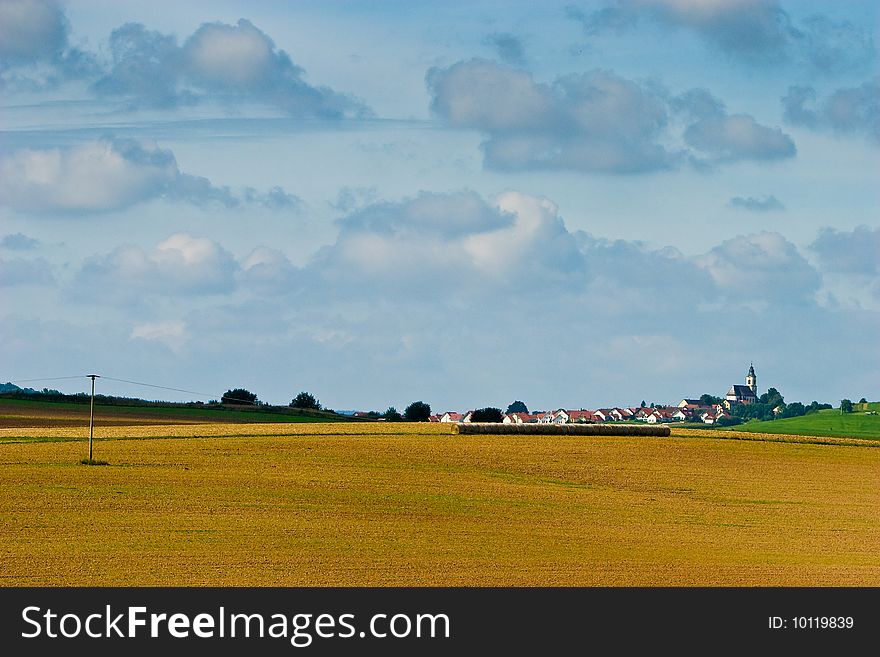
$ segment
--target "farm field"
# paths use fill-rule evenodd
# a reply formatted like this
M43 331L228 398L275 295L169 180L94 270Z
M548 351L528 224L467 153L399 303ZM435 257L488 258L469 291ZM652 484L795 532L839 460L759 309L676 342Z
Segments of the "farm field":
M880 414L868 414L864 412L857 412L841 414L839 409L827 409L799 417L795 417L762 422L753 422L729 428L733 431L738 431L766 433L812 435L834 437L856 437L880 440Z
M36 429L6 428L0 438L0 576L1 585L316 585L554 585L779 585L880 586L880 450L869 440L852 446L720 439L702 431L668 437L456 435L448 425L340 424L103 426L94 453L109 466L88 467L77 464L84 454L81 428Z

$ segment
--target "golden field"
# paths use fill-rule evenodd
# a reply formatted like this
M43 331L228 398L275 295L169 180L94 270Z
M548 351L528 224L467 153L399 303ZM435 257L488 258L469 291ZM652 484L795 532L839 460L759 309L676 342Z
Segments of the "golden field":
M98 468L78 465L86 451L83 428L44 429L26 437L22 428L0 429L0 581L4 585L757 585L880 585L880 448L716 438L708 436L638 437L455 435L447 426L391 424L226 425L99 427L94 457L111 463Z

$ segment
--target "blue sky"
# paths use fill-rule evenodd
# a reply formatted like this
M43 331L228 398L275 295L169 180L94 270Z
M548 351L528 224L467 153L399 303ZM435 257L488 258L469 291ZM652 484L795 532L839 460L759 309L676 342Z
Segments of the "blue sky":
M424 398L437 411L525 401L533 408L672 402L706 392L721 394L755 362L760 387L775 386L792 402L876 396L880 307L877 8L874 2L825 3L736 0L604 0L554 3L482 2L140 2L0 0L0 359L3 381L91 372L221 395L228 387L247 387L272 404L308 389L332 408L380 409ZM150 396L150 391L103 381L106 392ZM75 392L80 382L45 384Z

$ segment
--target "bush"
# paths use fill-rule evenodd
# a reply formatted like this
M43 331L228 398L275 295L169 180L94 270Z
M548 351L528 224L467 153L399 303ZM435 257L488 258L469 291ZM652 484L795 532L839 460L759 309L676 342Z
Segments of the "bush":
M723 417L716 420L715 425L720 427L733 426L737 425L742 424L742 418L735 417L723 418Z
M403 416L398 412L396 408L392 406L388 408L385 412L382 417L387 421L394 422L398 422L402 420Z
M289 406L293 408L304 409L321 410L321 405L317 399L310 393L303 391L298 394L291 402Z
M431 406L421 401L415 401L406 408L404 412L404 418L410 422L421 422L429 420L431 413Z

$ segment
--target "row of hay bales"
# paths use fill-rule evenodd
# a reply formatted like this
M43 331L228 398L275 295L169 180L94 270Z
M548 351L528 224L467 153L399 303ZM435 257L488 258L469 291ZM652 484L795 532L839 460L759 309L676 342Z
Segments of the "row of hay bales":
M519 424L487 423L462 423L457 425L457 433L462 434L514 434L537 435L577 435L600 436L670 436L670 430L667 425L601 424L541 424L537 423Z

